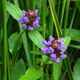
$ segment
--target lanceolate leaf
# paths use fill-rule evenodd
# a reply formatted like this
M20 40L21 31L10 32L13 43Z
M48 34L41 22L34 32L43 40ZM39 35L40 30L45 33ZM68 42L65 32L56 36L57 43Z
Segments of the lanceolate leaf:
M13 4L9 2L7 2L7 11L11 14L14 19L18 20L18 18L22 17L23 14L20 8Z
M64 40L65 40L63 44L63 45L68 47L69 43L70 43L71 39L70 37L65 37Z
M26 72L19 80L36 80L40 78L43 74L43 71L41 70L36 69L32 67L30 67Z
M71 30L67 29L67 31L66 35L71 37L71 41L72 40L79 42L80 42L80 30L74 29L69 29Z
M40 48L44 47L44 45L42 43L43 39L44 40L40 33L36 30L32 31L29 31L28 34L30 38L35 44L37 46Z

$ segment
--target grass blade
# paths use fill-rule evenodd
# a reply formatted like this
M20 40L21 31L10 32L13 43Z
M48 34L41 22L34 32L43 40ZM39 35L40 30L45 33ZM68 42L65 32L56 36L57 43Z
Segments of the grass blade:
M6 10L6 0L3 0L3 9L4 19L3 23L4 21L4 29L3 27L4 33L4 80L7 80L7 68L8 64L7 66L8 60L8 47L7 34L7 19L6 15L7 17Z
M66 2L66 0L63 0L63 4L62 9L60 22L60 27L61 29L62 25L64 13Z
M55 26L58 38L58 40L61 36L61 31L59 25L57 14L56 14L53 2L52 0L48 0L49 2L51 12Z
M65 13L67 14L65 14L64 27L63 35L65 38L66 32L66 30L68 17L69 10L70 0L67 0L66 3L66 12Z

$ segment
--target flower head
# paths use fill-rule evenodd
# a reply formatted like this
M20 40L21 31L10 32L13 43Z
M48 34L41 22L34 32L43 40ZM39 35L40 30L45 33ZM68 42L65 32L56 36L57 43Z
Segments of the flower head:
M43 42L43 46L44 45L48 48L41 48L41 51L45 54L49 56L54 62L60 62L61 58L66 58L67 56L68 55L64 54L63 55L64 51L68 48L62 44L64 42L64 38L60 38L59 40L55 40L51 35L49 38L49 39L48 43L46 40L43 40L42 44Z
M23 17L18 19L21 23L24 29L32 30L36 27L37 27L41 26L38 24L40 19L40 17L37 17L38 10L37 9L32 11L30 10L27 11L27 13L24 9L23 12Z

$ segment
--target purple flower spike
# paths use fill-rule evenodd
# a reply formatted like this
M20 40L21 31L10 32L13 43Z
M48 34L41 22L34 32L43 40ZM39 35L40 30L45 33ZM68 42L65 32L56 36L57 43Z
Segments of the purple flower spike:
M43 42L43 46L44 45L48 48L42 48L41 50L44 54L49 56L54 62L60 62L62 58L66 58L67 56L68 55L62 53L68 48L62 44L64 42L64 38L59 39L61 40L56 40L51 36L50 35L48 43L46 40L43 40L42 44Z
M30 30L34 30L34 28L39 27L40 27L39 23L40 17L37 17L38 10L37 9L35 10L28 10L27 13L24 9L22 12L23 12L23 17L18 19L21 23L24 29ZM25 25L24 26L24 24L25 24Z

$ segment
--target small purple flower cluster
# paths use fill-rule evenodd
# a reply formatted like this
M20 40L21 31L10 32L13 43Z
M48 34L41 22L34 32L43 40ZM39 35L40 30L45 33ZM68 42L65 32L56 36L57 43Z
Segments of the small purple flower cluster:
M33 30L35 28L41 26L37 23L39 23L40 17L37 17L38 10L37 9L32 11L30 10L27 11L27 13L24 9L23 12L23 17L18 19L21 23L24 29Z
M43 42L43 46L44 45L48 48L41 48L41 51L45 53L44 54L48 55L54 62L60 62L61 58L66 58L67 56L68 55L64 54L63 55L64 51L68 48L62 44L64 42L64 38L60 38L59 40L56 40L51 36L50 35L48 43L46 40L43 40L42 44Z

